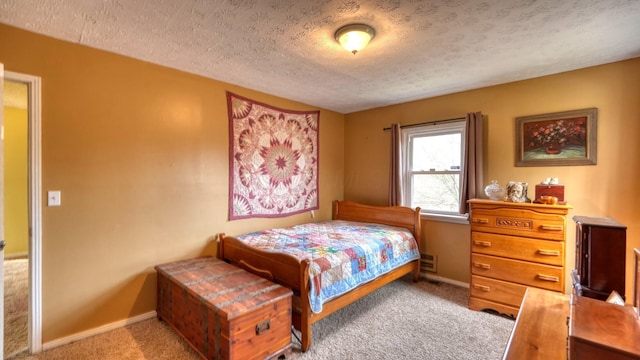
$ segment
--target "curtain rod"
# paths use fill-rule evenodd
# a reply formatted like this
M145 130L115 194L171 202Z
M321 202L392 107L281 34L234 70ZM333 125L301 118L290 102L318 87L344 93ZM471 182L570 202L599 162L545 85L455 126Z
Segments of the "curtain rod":
M401 125L400 128L404 128L411 127L426 125L435 125L441 123L452 122L466 120L466 118L465 117L461 117L459 118L455 118L439 120L432 121L413 124L405 125ZM385 131L391 130L391 127L387 127L382 129Z

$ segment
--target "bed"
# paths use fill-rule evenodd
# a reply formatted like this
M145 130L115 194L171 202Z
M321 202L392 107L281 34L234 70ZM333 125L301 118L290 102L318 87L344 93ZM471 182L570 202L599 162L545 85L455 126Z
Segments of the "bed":
M271 229L233 237L219 234L218 258L282 285L293 290L293 326L301 332L301 351L310 349L312 339L312 324L381 287L407 274L412 274L413 281L418 281L420 274L420 255L419 242L421 230L420 208L374 206L348 201L334 201L332 221L328 221L298 225L289 228ZM345 243L357 243L357 250L347 250ZM379 236L366 244L359 239L371 236ZM359 274L356 279L350 279L346 269ZM319 234L326 231L328 238L321 239ZM345 251L347 255L338 255L336 249ZM311 247L311 253L303 252L305 247ZM348 262L337 264L340 257ZM265 244L275 242L275 248ZM337 271L345 271L340 276Z

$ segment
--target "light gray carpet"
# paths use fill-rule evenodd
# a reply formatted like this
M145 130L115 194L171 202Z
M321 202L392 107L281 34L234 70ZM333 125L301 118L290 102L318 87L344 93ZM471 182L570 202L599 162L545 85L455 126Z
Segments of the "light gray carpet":
M311 349L305 353L300 352L298 342L294 339L294 350L286 359L296 360L327 359L335 360L360 359L374 360L379 359L480 359L485 360L501 358L513 325L513 320L487 313L467 310L468 289L446 284L433 284L423 280L415 284L406 277L390 284L313 325L313 343ZM153 360L174 359L195 360L200 358L165 323L152 319L119 329L78 342L52 349L37 356L21 355L20 359L60 360L65 359L110 359Z
M4 355L8 356L27 348L28 334L28 259L23 258L19 259L5 259L4 265Z
M515 321L496 315L468 310L468 289L446 284L437 285L423 280L415 284L406 277L390 284L314 325L313 344L308 352L301 354L297 348L289 359L365 359L369 360L386 359L501 359Z

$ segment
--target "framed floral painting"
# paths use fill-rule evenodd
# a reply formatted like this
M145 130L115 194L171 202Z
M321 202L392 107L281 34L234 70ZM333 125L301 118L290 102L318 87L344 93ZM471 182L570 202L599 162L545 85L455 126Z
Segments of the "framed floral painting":
M597 108L585 109L521 117L516 118L516 166L556 166L579 165L595 165L597 151Z

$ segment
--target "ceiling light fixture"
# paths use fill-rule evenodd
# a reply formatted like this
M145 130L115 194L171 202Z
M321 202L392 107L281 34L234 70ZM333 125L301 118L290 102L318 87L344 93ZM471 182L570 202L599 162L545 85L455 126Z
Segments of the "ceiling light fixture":
M374 38L375 34L375 30L370 26L363 24L349 24L338 29L335 34L335 39L346 49L354 54L354 55L365 47L366 47L370 40Z

